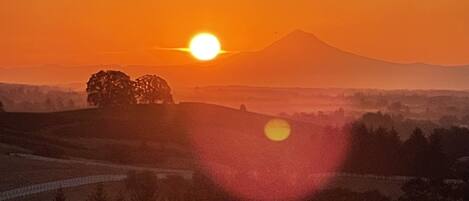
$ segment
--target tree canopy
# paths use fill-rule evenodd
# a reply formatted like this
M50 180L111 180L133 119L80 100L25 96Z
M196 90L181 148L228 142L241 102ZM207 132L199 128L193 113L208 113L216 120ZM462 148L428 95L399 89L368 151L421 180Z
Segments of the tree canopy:
M87 83L88 103L99 107L116 106L120 106L134 104L167 104L174 103L170 88L166 80L156 75L145 75L138 78L135 81L131 80L129 76L120 71L115 71L109 70L107 71L100 71L92 75Z
M167 103L174 103L173 98L171 94L171 89L166 81L162 78L156 75L145 75L136 79L135 88L136 96L138 103L144 104Z
M2 102L0 100L0 112L5 112L4 107Z

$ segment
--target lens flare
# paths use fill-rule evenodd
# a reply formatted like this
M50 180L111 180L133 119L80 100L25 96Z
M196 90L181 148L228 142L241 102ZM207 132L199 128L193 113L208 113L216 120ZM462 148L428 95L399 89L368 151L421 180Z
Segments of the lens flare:
M234 196L244 200L272 201L283 200L299 200L320 190L332 180L334 175L322 173L336 172L340 167L347 153L348 142L347 134L340 130L325 128L321 126L301 122L264 118L253 115L234 115L227 110L192 111L186 116L193 124L185 126L191 137L191 143L196 154L200 171L227 192Z
M290 135L291 129L290 125L289 124L286 120L280 119L273 119L268 122L267 123L264 128L264 132L267 138L273 141L277 141L278 142L286 140Z

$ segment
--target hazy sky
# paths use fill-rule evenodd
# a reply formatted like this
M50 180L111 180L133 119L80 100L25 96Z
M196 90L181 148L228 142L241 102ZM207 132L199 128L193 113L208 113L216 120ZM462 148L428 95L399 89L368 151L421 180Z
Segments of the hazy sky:
M215 33L220 39L225 50L246 51L260 49L291 31L298 28L315 34L323 40L339 48L363 55L398 62L422 62L440 64L469 64L469 0L321 0L238 0L234 1L214 0L78 0L0 0L0 67L49 64L152 64L191 62L191 58L185 54L158 50L154 47L185 47L191 35L201 31L209 31Z

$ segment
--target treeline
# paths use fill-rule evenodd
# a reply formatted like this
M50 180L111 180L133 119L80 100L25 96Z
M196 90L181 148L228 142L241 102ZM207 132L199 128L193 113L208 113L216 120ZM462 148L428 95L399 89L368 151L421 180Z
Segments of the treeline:
M194 201L255 201L255 198L242 198L228 192L222 187L204 175L199 173L195 173L191 182L179 176L170 176L164 179L161 179L151 172L129 172L125 184L125 189L111 196L105 191L103 184L98 184L95 191L88 195L87 201L156 201L160 200L171 201L185 201L189 200ZM396 200L401 201L464 201L469 199L469 186L468 179L458 183L449 183L442 180L415 179L409 181L401 187L403 194ZM338 188L331 188L327 189L323 189L305 196L301 199L293 199L299 201L390 201L392 200L376 190L372 190L363 192L354 192L346 189ZM63 190L59 188L53 201L66 201L67 199Z
M370 128L358 120L347 128L350 135L350 147L346 161L342 171L363 174L392 175L399 175L432 178L453 178L458 177L457 169L460 164L458 159L465 156L469 156L469 129L456 127L435 129L430 133L424 133L420 128L416 128L411 136L406 140L401 140L398 133L395 129L375 128Z
M410 119L405 117L401 115L392 114L379 112L371 112L361 115L358 121L359 121L369 128L372 129L383 128L389 130L395 130L399 135L400 139L406 139L410 137L413 133L416 128L420 128L424 133L429 133L440 126L436 123L429 120Z
M207 177L199 173L195 173L191 181L186 180L179 176L170 176L165 179L159 179L156 175L151 172L129 172L125 184L125 190L121 191L115 195L111 196L105 190L103 184L98 184L95 191L88 195L87 201L156 201L160 200L171 201L226 201L255 201L255 198L241 198L224 190L224 188L217 184ZM383 201L389 201L391 200L377 191L370 191L358 193L343 189L329 189L307 196L297 201L360 201L364 200ZM55 197L53 201L66 201L67 199L63 190L59 189L56 193Z
M0 83L0 111L21 112L48 112L68 110L84 108L90 105L101 107L114 106L119 106L131 104L145 104L168 103L174 103L171 93L171 89L166 80L156 75L144 75L132 81L129 76L123 72L110 70L106 71L101 70L90 77L87 83L86 94L72 91L67 91L63 89L56 87L21 85Z
M4 111L15 112L47 112L67 110L77 109L87 107L86 98L83 93L71 91L67 91L63 89L55 87L38 86L7 84L0 84L0 102L2 103Z
M135 80L131 80L129 76L123 72L110 70L106 71L102 71L102 70L90 76L86 89L87 95L87 100L89 104L100 107L119 106L123 106L133 104L146 104L169 103L174 103L171 93L171 89L166 81L162 78L156 75L145 75L140 77Z
M87 201L155 201L159 200L174 201L185 201L189 200L196 201L215 201L226 200L224 201L236 200L227 193L219 186L214 183L206 177L201 174L197 174L193 175L193 179L190 181L176 175L168 177L164 179L159 178L153 173L148 171L142 172L134 172L132 171L127 174L127 178L125 181L125 189L112 196L105 191L103 184L98 184L95 191L88 195ZM53 201L66 201L67 197L63 190L59 189L57 191Z

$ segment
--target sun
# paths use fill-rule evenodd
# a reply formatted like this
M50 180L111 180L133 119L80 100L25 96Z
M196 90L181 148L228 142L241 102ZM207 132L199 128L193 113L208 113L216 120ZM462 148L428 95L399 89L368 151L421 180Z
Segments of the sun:
M221 51L221 46L219 41L215 35L208 33L199 33L192 38L189 45L189 50L192 55L197 59L199 60L206 61L214 59Z

